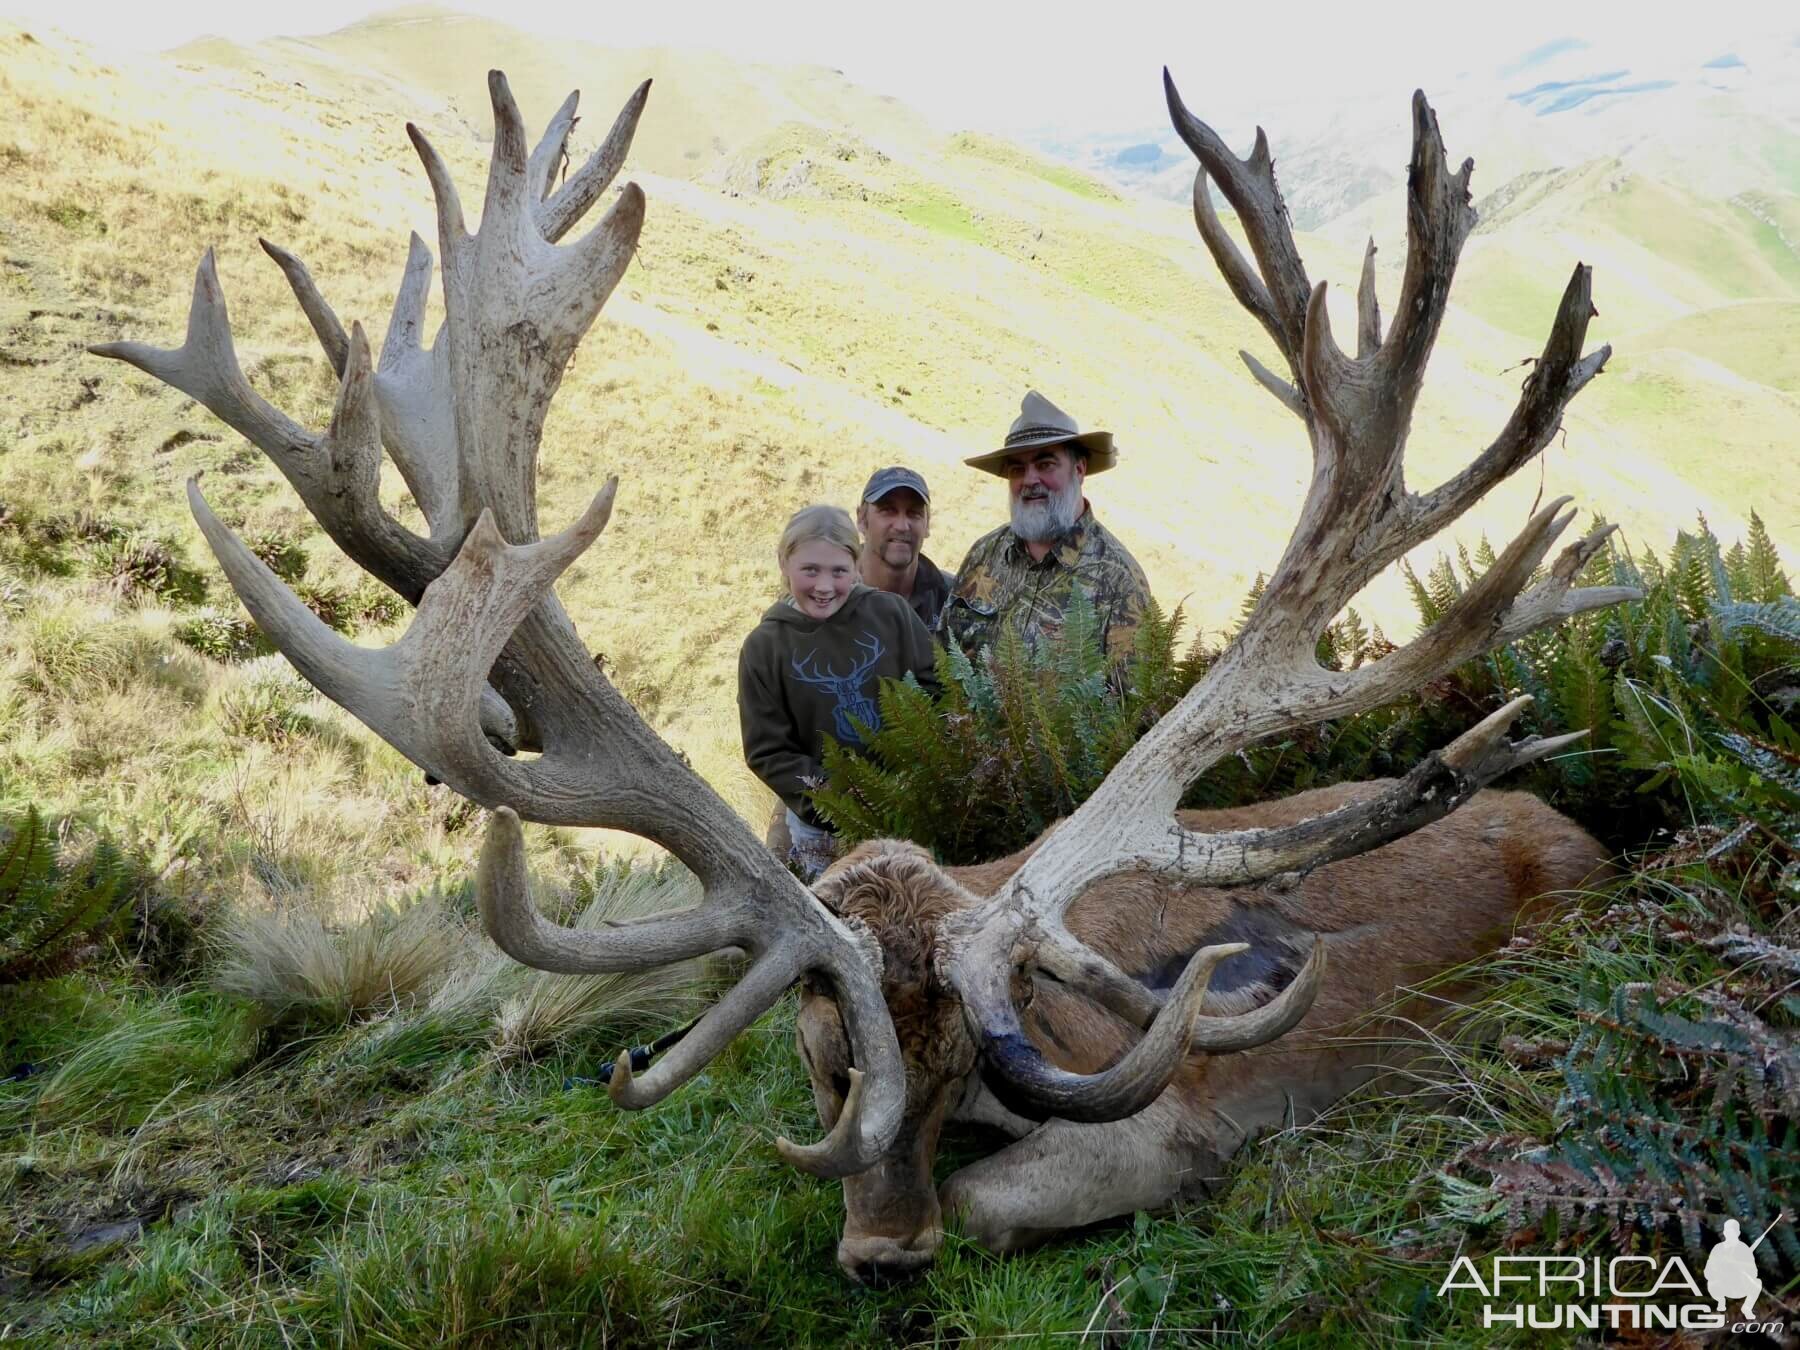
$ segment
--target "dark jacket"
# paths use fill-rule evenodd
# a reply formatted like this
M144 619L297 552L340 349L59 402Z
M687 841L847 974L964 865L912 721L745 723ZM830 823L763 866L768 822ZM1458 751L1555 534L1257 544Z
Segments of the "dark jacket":
M927 629L934 634L938 633L943 612L956 584L956 575L941 571L927 556L920 553L913 591L908 603Z
M828 735L844 745L862 744L854 722L876 729L881 723L876 699L880 680L912 673L929 689L935 689L935 651L930 634L903 598L859 584L836 613L822 622L809 618L787 599L770 607L742 646L739 663L738 698L745 759L751 770L808 824L829 828L812 810L806 795L810 781L823 780L823 738Z

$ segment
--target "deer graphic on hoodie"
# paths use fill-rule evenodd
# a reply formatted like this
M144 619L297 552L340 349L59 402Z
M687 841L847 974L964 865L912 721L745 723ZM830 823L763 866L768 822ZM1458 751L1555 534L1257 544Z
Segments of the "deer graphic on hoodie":
M744 643L739 660L739 713L746 763L783 803L809 824L827 827L812 811L806 792L823 779L824 736L853 747L863 742L857 726L879 728L879 681L913 675L928 689L935 690L935 648L931 635L904 598L859 584L835 613L823 621L810 618L786 599L770 607Z

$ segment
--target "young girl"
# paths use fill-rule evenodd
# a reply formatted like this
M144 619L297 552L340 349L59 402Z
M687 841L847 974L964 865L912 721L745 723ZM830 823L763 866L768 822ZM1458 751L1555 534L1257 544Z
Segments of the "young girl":
M933 641L929 633L904 598L863 585L858 578L859 535L848 513L835 506L813 505L798 512L785 527L776 556L788 594L768 609L741 649L738 686L741 731L747 765L783 800L792 845L788 855L811 880L833 857L831 829L813 810L806 792L823 779L823 737L854 747L862 743L857 723L872 730L881 725L877 697L881 678L902 678L909 670L928 688L935 688Z

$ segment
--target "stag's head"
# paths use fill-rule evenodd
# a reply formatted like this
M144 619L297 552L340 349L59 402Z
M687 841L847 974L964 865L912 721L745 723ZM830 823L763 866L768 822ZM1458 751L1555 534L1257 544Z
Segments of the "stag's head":
M299 259L269 243L341 382L329 426L310 431L270 405L243 376L212 251L198 267L185 341L173 349L119 341L94 348L177 387L267 453L344 553L418 608L407 634L386 650L356 647L325 626L188 487L192 510L243 604L299 672L433 777L493 812L476 887L488 933L521 963L570 974L644 970L735 947L749 956L742 978L659 1060L639 1075L623 1060L608 1089L619 1106L646 1108L684 1084L797 982L808 991L799 1031L827 1136L813 1145L777 1144L786 1159L817 1176L849 1179L845 1264L858 1273L900 1272L929 1262L941 1232L929 1169L943 1115L975 1081L1028 1118L1122 1119L1158 1096L1189 1052L1236 1050L1278 1034L1303 1011L1320 966L1270 1005L1234 1019L1200 1016L1208 972L1235 947L1200 948L1168 994L1154 992L1072 937L1062 921L1073 899L1098 880L1124 872L1206 885L1240 885L1370 849L1445 813L1503 771L1555 749L1563 738L1506 742L1520 699L1381 793L1297 826L1196 835L1174 819L1183 790L1216 761L1262 739L1384 704L1502 643L1636 592L1573 584L1606 532L1577 541L1539 570L1572 518L1561 499L1533 516L1491 569L1409 645L1353 672L1323 670L1315 657L1323 629L1373 575L1434 535L1550 442L1567 401L1598 373L1609 352L1581 353L1591 308L1588 269L1578 266L1511 420L1468 468L1426 493L1407 489L1401 458L1458 253L1473 224L1467 166L1450 171L1431 109L1415 95L1406 264L1392 330L1382 333L1371 244L1358 294L1356 356L1332 339L1323 283L1310 283L1290 232L1265 138L1240 160L1167 89L1174 126L1199 158L1195 223L1231 289L1267 332L1291 380L1248 358L1255 376L1306 425L1314 466L1300 521L1254 612L1206 677L1132 749L1084 805L991 895L974 896L909 845L875 845L843 861L814 895L789 874L692 768L656 735L597 667L552 588L559 575L601 535L612 509L615 482L562 534L540 538L535 475L547 410L575 351L635 254L646 198L629 182L589 229L565 243L621 170L650 87L640 86L592 156L561 178L578 101L570 96L533 147L504 76L489 73L495 133L479 227L471 232L449 167L418 128L408 127L436 202L444 321L424 345L433 252L415 235L378 356L358 323L347 332ZM704 887L697 906L591 932L548 923L528 897L520 819L636 832L682 859ZM1117 1061L1078 1072L1046 1060L1022 1026L1020 1004L1035 970L1144 1031ZM421 535L390 514L379 495L384 453L398 467L427 525ZM1209 176L1234 206L1254 267L1212 209Z
M960 1000L937 967L947 920L978 902L915 845L884 841L862 846L828 870L815 885L815 892L834 913L872 934L881 956L881 992L898 1038L904 1074L904 1093L899 1126L892 1144L870 1169L844 1178L846 1217L837 1260L850 1275L866 1282L909 1275L931 1262L942 1240L941 1216L931 1174L940 1128L976 1066L976 1043L966 1024ZM858 1072L837 1002L828 986L813 980L804 985L797 1023L797 1046L808 1072L821 1124L830 1130L845 1112Z
M1277 998L1254 1012L1224 1018L1198 1015L1210 974L1220 962L1246 949L1237 943L1201 947L1166 998L1129 979L1042 914L1005 899L977 896L914 844L880 839L860 846L825 872L813 892L842 921L869 935L880 957L880 991L898 1040L904 1076L899 1123L891 1143L871 1167L843 1176L846 1216L837 1260L851 1277L870 1284L912 1275L930 1263L942 1243L944 1218L932 1174L941 1128L951 1111L983 1097L989 1122L1025 1128L1052 1115L1080 1121L1118 1120L1143 1108L1168 1085L1190 1050L1217 1053L1245 1049L1280 1036L1303 1017L1317 992L1323 969L1321 948ZM1110 1068L1085 1074L1051 1062L1022 1026L1038 974L1052 975L1147 1030L1137 1046ZM806 983L796 1033L821 1123L831 1132L860 1111L861 1077L836 996L823 983ZM991 965L994 936L1003 936L1001 961Z

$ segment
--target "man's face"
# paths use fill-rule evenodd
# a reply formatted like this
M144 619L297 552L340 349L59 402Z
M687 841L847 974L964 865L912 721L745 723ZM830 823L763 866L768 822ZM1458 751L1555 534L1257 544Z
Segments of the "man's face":
M1061 446L1009 454L1003 466L1008 483L1013 530L1020 538L1032 542L1046 542L1066 533L1080 516L1087 462Z
M858 524L864 535L867 549L891 568L904 569L915 561L929 532L929 506L913 489L902 487L893 489L875 501L865 501L858 510Z

